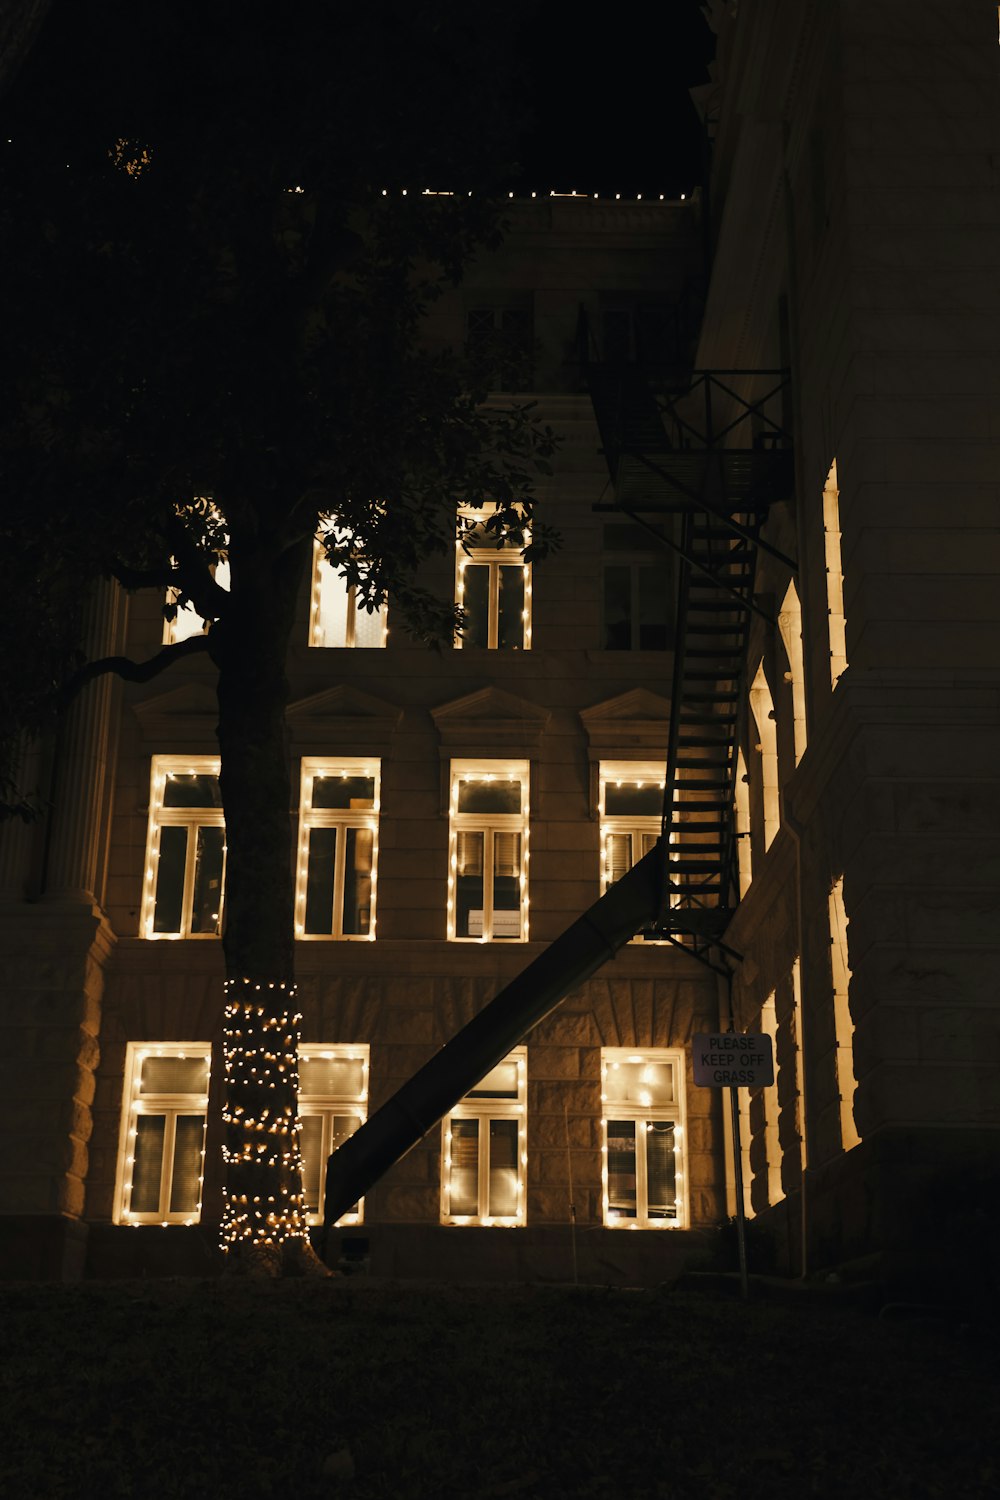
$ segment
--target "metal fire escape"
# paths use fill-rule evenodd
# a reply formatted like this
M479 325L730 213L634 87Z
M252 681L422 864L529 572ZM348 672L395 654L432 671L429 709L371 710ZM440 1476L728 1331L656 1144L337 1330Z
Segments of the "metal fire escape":
M754 597L757 556L764 549L792 568L795 564L760 536L770 505L791 497L794 477L791 436L782 418L788 384L788 372L771 370L698 370L680 387L657 389L638 366L589 364L588 381L613 487L613 503L597 507L628 518L676 557L676 619L669 736L662 823L662 889L656 930L702 957L720 940L739 895L734 803L738 748L747 697L747 647L752 614L762 613Z
M630 518L677 558L677 601L671 717L661 840L507 986L330 1156L326 1179L324 1232L569 994L610 959L638 931L652 926L704 959L721 938L737 895L733 802L739 734L746 696L747 639L754 602L757 551L776 552L759 535L770 505L792 494L792 444L779 415L788 375L773 371L705 371L659 394L637 366L590 364L587 375L614 488L614 503L604 508Z

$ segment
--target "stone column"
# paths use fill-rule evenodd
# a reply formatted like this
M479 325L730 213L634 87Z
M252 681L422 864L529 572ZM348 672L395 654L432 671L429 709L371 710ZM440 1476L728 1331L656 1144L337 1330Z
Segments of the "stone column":
M91 682L70 707L60 731L56 752L52 821L45 881L46 898L99 903L100 850L108 811L108 793L112 785L117 745L116 701L118 694L118 681L110 675ZM95 586L85 614L83 633L88 659L97 659L120 650L127 609L125 597L116 582L104 581Z

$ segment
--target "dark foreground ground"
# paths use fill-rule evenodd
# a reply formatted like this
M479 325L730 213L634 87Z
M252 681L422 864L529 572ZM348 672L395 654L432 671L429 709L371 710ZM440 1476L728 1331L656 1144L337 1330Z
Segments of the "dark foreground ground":
M263 1284L219 1280L0 1286L0 1496L7 1500L134 1496L144 1500L345 1497L573 1497L750 1500L779 1497L941 1497L970 1500L1000 1493L1000 1366L989 1327L911 1317L879 1319L838 1305L753 1303L682 1290L629 1292L587 1288L467 1288L352 1280Z

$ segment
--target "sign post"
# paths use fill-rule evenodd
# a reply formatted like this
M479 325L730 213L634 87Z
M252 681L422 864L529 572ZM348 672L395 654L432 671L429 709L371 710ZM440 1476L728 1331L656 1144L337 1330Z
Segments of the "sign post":
M739 1089L773 1085L774 1079L772 1040L768 1034L719 1033L694 1034L692 1041L693 1082L700 1087L729 1088L731 1108L738 1249L741 1295L745 1301L749 1294L746 1247L746 1235L739 1111Z

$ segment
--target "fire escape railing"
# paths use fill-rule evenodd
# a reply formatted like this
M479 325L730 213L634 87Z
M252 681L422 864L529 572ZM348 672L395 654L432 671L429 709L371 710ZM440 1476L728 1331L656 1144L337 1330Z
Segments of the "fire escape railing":
M737 758L747 706L747 654L752 616L765 614L755 599L757 560L763 550L794 570L795 563L760 534L771 505L793 493L792 438L784 413L790 390L787 370L695 370L682 388L658 389L641 368L588 363L588 382L613 488L613 502L597 509L625 515L675 556L677 589L670 714L661 839L666 865L657 927L664 937L688 947L703 958L721 938L739 895L734 811Z

